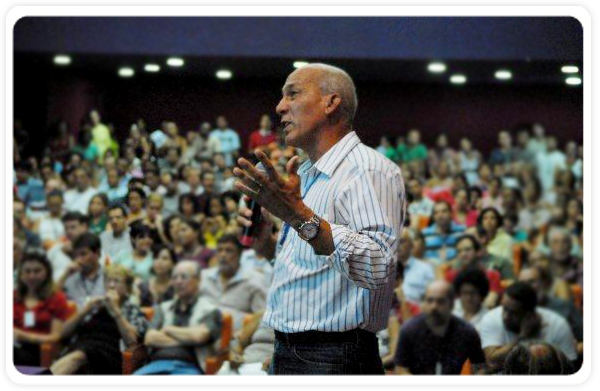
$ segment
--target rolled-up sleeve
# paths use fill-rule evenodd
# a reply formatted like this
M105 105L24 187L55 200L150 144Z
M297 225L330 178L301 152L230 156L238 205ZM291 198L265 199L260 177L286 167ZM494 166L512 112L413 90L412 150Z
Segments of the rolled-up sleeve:
M348 183L335 202L335 212L346 225L330 223L335 250L326 259L329 264L358 286L372 290L382 288L394 275L397 247L404 219L405 199L403 183L399 172L384 172L373 170L367 170Z

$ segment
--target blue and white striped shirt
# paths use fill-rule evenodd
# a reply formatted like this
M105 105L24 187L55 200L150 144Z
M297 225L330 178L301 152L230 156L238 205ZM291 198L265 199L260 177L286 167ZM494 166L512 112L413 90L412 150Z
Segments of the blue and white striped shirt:
M405 212L405 193L400 169L394 163L360 141L354 131L338 142L313 165L310 161L303 162L298 171L304 203L331 226L335 250L330 256L317 256L312 247L298 236L296 230L290 229L282 244L283 230L279 236L275 258L273 282L267 300L267 310L264 317L265 323L276 330L289 333L313 330L324 331L343 331L359 328L375 332L387 326L395 282L396 254Z

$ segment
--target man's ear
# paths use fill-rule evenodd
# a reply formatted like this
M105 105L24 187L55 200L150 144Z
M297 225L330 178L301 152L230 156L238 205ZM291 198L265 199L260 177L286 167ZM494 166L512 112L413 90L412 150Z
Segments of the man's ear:
M326 98L326 106L325 113L329 115L335 111L339 106L341 103L341 98L339 94L337 93L332 93L334 94L327 95Z

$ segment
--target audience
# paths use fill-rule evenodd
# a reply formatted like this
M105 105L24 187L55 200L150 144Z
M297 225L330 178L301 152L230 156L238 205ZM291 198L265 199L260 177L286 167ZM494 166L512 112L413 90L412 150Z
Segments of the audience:
M14 163L14 220L13 251L15 355L18 363L39 363L39 343L59 340L59 324L67 325L67 306L88 313L69 335L84 334L88 320L106 304L105 272L111 268L126 270L127 302L153 308L159 319L148 340L151 360L146 373L203 373L206 355L213 355L212 344L220 336L220 311L232 313L239 340L233 344L227 373L264 373L272 347L272 331L258 326L275 269L261 248L241 250L237 241L241 231L236 221L240 199L232 172L236 158L260 148L285 178L285 165L295 154L305 155L284 144L285 135L262 115L260 128L242 140L221 115L214 130L207 121L192 129L180 126L173 119L150 125L141 117L123 129L102 121L97 110L81 123L79 145L68 144L69 130L63 123L59 132L51 133L49 143L63 152L55 156L49 147L39 156L23 156L26 149L18 148ZM554 135L546 136L544 127L535 122L497 133L499 146L491 154L479 149L479 141L469 136L455 141L447 135L426 133L423 143L420 130L383 135L379 151L400 166L405 179L409 225L399 238L396 285L387 328L379 332L381 355L388 371L393 369L396 356L405 354L403 370L415 373L459 373L468 353L476 373L482 372L469 330L459 342L468 345L459 355L427 342L422 352L411 351L413 333L438 335L429 342L455 340L453 325L461 319L460 331L475 326L491 365L491 373L536 373L551 365L535 366L520 343L514 345L515 355L509 366L507 356L514 339L531 341L534 358L548 363L563 354L580 366L583 348L582 306L583 278L582 243L583 235L582 146L570 141L560 147ZM58 361L57 373L119 373L120 351L117 341L129 338L114 330L115 318L109 315L98 321L114 322L105 335L108 355L119 356L110 368L97 367L99 355L71 344ZM516 277L534 288L537 303L534 311L518 291L510 293ZM456 296L454 307L441 298L448 292L435 277L452 282ZM398 350L402 326L407 326L404 354ZM423 306L418 328L407 324ZM201 278L170 277L194 274L203 269ZM535 318L550 319L537 330ZM47 256L43 260L27 255L39 251ZM277 221L271 234L277 236L282 225ZM56 300L62 294L73 303ZM524 326L514 326L522 314ZM138 331L136 344L145 337ZM204 303L192 313L198 301Z

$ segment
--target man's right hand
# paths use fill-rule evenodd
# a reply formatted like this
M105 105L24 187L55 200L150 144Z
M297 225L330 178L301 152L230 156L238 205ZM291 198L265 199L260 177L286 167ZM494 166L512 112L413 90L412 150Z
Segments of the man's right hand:
M255 238L252 248L259 254L264 256L269 259L273 257L269 255L274 253L274 248L275 242L273 239L273 219L270 213L263 207L261 208L262 218L258 228L255 229L253 237ZM244 228L252 226L251 217L252 219L252 210L244 205L240 207L237 219L238 224L244 229ZM252 200L244 195L244 200L247 206Z

